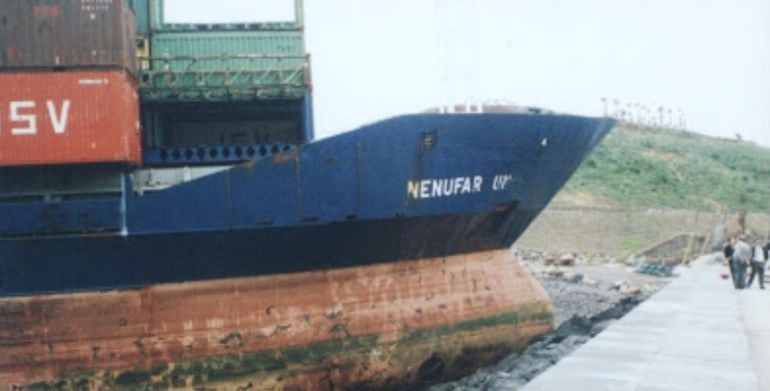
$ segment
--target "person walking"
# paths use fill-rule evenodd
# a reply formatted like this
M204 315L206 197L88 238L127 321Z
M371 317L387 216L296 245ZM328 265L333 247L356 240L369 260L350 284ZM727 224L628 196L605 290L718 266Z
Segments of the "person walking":
M769 252L770 254L770 241L768 241L763 248L764 250L765 263L765 267L764 271L766 275L767 273L767 264L769 263L770 259Z
M730 237L727 242L723 249L724 256L728 263L731 279L735 288L737 288L737 283L736 272L733 259L735 239L734 237Z
M762 245L761 241L758 240L752 250L751 269L751 274L748 281L747 287L751 287L753 281L756 275L758 277L760 289L765 289L764 282L765 267L767 258L767 253L765 249Z
M752 250L750 245L745 242L745 237L741 235L735 245L733 257L736 277L736 289L744 289L746 285L746 269L752 258Z
M765 260L763 270L762 268L763 275L767 275L767 265L770 260L769 251L770 253L770 241L769 241L761 248L765 251L763 251L764 259ZM761 286L765 281L766 283L766 278L762 278L762 282Z

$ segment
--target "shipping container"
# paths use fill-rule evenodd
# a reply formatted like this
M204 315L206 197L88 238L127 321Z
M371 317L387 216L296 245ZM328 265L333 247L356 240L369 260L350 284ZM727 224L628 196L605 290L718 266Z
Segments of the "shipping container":
M136 75L136 55L135 51L136 23L133 11L126 0L0 0L0 70L24 68L90 68L97 67L122 68Z
M302 31L296 30L286 31L234 31L164 32L154 33L151 38L152 69L161 70L190 70L203 71L222 70L291 69L304 66L306 61L304 44Z
M84 163L141 163L141 150L138 96L134 79L124 71L73 71L69 72L44 72L0 73L0 166Z

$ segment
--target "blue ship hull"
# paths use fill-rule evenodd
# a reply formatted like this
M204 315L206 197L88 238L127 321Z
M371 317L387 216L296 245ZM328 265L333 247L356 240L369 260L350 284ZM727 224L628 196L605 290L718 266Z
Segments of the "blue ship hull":
M553 115L479 114L437 115L427 114L393 118L259 160L229 167L195 180L152 191L139 191L134 185L135 172L123 172L123 189L120 195L64 199L55 202L33 201L0 202L0 297L59 292L116 289L172 282L193 281L328 269L509 248L612 127L611 120Z

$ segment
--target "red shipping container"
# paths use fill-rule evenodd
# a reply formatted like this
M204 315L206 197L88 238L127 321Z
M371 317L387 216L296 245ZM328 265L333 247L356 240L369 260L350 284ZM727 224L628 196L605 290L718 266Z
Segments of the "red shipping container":
M134 80L124 71L80 71L76 72L46 72L0 73L0 166L85 163L141 163L141 150L138 95Z

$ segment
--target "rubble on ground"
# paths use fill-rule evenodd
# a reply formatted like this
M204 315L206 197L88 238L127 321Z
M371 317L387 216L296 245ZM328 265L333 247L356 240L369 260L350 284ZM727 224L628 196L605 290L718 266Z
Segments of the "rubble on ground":
M555 331L541 337L521 353L509 356L495 366L481 369L471 375L456 381L430 387L429 391L450 391L495 390L499 389L514 390L522 386L599 333L668 283L676 272L658 274L652 273L637 273L638 261L631 264L622 263L609 256L583 258L578 255L566 254L559 256L533 252L516 254L522 263L539 281L550 297L555 307ZM562 259L572 259L563 264ZM595 262L600 258L604 262Z
M673 275L674 266L655 263L643 263L636 267L636 272L647 274L664 277L669 277Z

